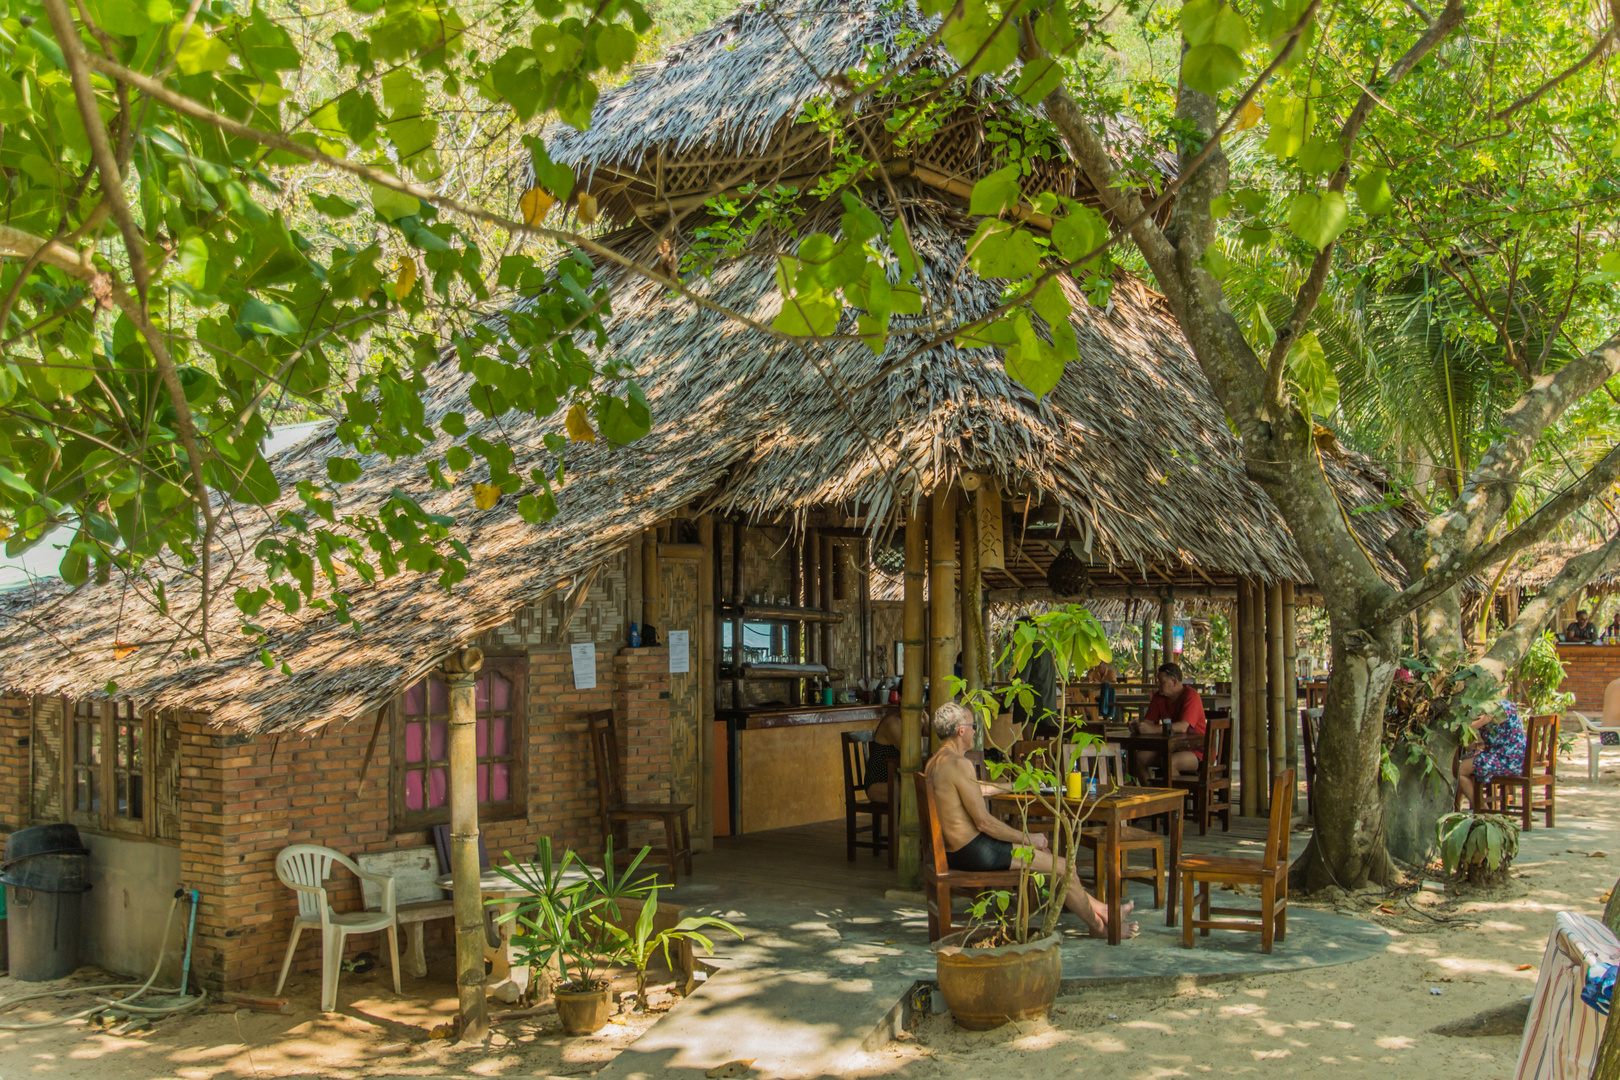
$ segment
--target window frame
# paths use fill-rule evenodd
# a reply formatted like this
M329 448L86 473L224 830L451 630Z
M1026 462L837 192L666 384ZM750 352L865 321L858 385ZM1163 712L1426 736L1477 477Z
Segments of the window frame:
M502 759L510 761L508 800L498 803L479 803L478 814L480 822L519 820L528 816L527 746L528 738L527 656L492 656L486 655L477 677L498 673L512 684L509 733L510 758L481 757L480 764ZM450 822L450 806L412 810L407 807L405 797L407 764L405 760L406 726L405 695L402 691L384 709L389 728L390 762L389 804L391 833L419 831ZM443 678L439 673L429 673L422 679Z
M150 838L156 837L154 742L157 724L152 713L138 710L130 699L104 700L63 698L61 771L62 803L68 821L92 832ZM130 791L139 788L141 817L133 817L117 809L117 785L120 772L130 783ZM139 731L139 765L120 766L118 752L121 729ZM80 762L79 727L85 725L87 742L98 747L99 761ZM95 788L89 808L78 807L78 783L82 774Z

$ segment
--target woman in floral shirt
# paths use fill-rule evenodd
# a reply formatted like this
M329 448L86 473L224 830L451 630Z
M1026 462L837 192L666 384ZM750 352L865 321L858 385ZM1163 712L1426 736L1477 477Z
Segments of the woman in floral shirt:
M1480 743L1459 764L1458 786L1472 808L1477 809L1477 784L1487 784L1494 777L1521 773L1527 745L1527 735L1514 703L1501 699L1501 716L1483 713L1470 724L1480 735Z

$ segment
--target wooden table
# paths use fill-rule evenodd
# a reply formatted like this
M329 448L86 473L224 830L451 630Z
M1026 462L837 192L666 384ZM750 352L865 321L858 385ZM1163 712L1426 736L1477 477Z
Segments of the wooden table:
M1101 792L1098 797L1063 801L1071 810L1083 804L1090 811L1085 820L1087 824L1099 824L1104 827L1103 864L1111 874L1116 864L1121 829L1126 823L1140 818L1168 814L1170 822L1166 919L1167 926L1176 926L1179 903L1179 879L1177 874L1182 842L1182 820L1186 793L1178 789L1135 787L1122 787ZM1124 890L1116 884L1108 889L1108 942L1116 946L1122 939L1121 898ZM991 797L992 805L999 802L1015 807L1019 801L1032 801L1037 797L1029 794L999 794ZM1059 836L1053 843L1062 850L1066 850Z
M1165 755L1167 765L1169 754L1183 750L1203 751L1205 738L1203 734L1186 731L1165 736L1161 733L1153 733L1123 736L1110 740L1119 744L1129 757L1138 752L1150 752Z

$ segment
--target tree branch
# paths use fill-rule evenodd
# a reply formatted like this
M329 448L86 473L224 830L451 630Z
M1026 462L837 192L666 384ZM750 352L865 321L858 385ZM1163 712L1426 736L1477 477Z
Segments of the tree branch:
M1468 554L1425 574L1379 608L1372 619L1378 622L1391 621L1429 602L1486 567L1509 558L1546 537L1569 515L1620 480L1620 445L1616 445L1585 474L1566 489L1549 499L1519 525L1493 543L1480 546Z
M1464 0L1449 0L1440 15L1431 22L1427 30L1384 75L1365 88L1341 127L1340 134L1342 161L1330 180L1327 191L1342 193L1348 183L1355 145L1361 129L1387 90L1401 80L1464 20ZM1279 401L1287 354L1319 304L1337 246L1336 241L1330 241L1313 260L1310 270L1297 292L1292 311L1279 331L1266 363L1265 405L1269 410Z
M1509 672L1519 664L1534 638L1567 599L1599 573L1620 562L1620 533L1600 547L1569 560L1559 574L1522 608L1518 620L1503 631L1479 662L1479 666L1498 683L1506 682Z
M1559 74L1547 80L1531 92L1492 114L1491 119L1498 121L1509 119L1522 109L1534 103L1568 79L1587 67L1602 56L1615 42L1618 28L1612 23L1607 30L1581 59Z
M1620 372L1620 331L1603 343L1549 375L1538 377L1499 422L1499 433L1462 485L1461 492L1444 511L1429 520L1423 527L1436 551L1466 551L1481 546L1510 503L1518 480L1543 432L1572 404Z

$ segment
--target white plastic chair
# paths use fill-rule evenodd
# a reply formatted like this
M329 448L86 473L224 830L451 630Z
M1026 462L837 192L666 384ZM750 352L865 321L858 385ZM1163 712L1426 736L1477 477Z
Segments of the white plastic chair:
M1589 783L1596 785L1599 779L1600 754L1604 741L1604 736L1608 737L1607 745L1620 747L1620 727L1608 726L1595 722L1585 714L1571 709L1565 715L1566 720L1573 718L1579 726L1579 734L1586 738L1587 746Z
M305 928L321 931L322 948L321 1010L328 1013L336 1008L336 994L347 935L386 931L395 993L401 993L395 906L395 884L392 877L368 873L338 851L316 845L293 845L280 852L275 863L278 879L297 894L298 909L275 993L282 992L301 933ZM341 865L358 877L380 885L382 893L380 909L340 913L331 908L324 885L334 862Z

